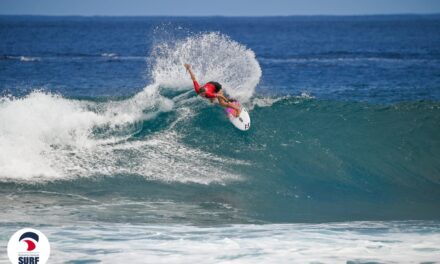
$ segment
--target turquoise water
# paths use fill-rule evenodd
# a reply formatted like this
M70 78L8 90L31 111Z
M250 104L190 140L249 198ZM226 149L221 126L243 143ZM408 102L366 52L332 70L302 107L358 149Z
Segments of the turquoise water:
M94 129L89 135L92 147L53 146L44 157L54 163L49 169L59 170L59 175L43 174L29 178L25 170L20 178L5 177L2 190L3 195L28 196L34 201L49 199L63 204L64 199L74 199L78 195L102 202L113 200L152 202L164 200L186 205L172 209L169 217L156 219L148 214L133 215L132 209L120 208L113 221L119 222L119 218L137 222L150 221L159 222L207 224L212 223L273 222L310 222L372 220L438 219L440 210L436 210L440 196L438 181L440 140L438 130L440 106L437 102L402 103L391 105L372 105L367 103L337 102L299 97L289 97L275 101L254 99L252 113L253 129L245 134L231 127L221 109L200 102L190 107L182 104L181 109L158 114L153 120L139 122L135 125L107 131L111 128ZM210 219L203 214L218 210L221 216ZM100 143L109 133L118 140ZM31 96L48 99L46 94L35 94ZM202 210L199 217L192 209ZM77 199L82 203L89 200ZM181 216L175 220L175 213ZM32 99L27 97L22 103ZM84 214L80 208L77 213ZM36 169L48 169L41 166ZM89 212L83 217L87 219Z

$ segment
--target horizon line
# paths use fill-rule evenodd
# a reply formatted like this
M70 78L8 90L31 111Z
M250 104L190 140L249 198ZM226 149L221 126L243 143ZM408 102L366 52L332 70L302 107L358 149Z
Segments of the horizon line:
M206 18L211 17L234 18L242 18L244 17L249 18L256 17L254 18L269 17L310 17L314 16L325 17L342 17L359 16L357 17L366 16L433 16L440 15L440 11L436 13L388 13L366 14L302 14L280 15L108 15L90 15L68 14L1 14L0 12L0 16L22 16L45 17L122 17L154 17L158 18L163 17L189 18Z

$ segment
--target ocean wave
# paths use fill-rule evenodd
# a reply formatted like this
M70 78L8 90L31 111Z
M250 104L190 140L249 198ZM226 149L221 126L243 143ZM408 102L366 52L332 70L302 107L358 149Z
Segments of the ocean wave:
M100 60L123 61L145 61L149 58L147 56L125 55L119 55L115 53L90 54L65 53L60 54L48 54L36 56L20 56L0 55L0 60L15 60L25 62L53 61L75 61Z
M336 51L332 52L326 52L307 54L299 54L287 57L271 56L265 56L257 58L263 63L271 63L275 64L292 63L332 63L363 63L361 62L370 63L421 63L426 62L428 63L433 62L435 63L439 61L438 54L412 53L377 52L367 52L363 51L357 52Z
M113 58L111 57L115 58L113 57L118 57L118 54L114 53L102 53L101 56L104 57L110 57Z
M175 43L170 47L163 43L153 51L154 65L153 70L154 82L132 97L124 100L98 102L68 99L58 95L39 91L35 91L22 98L5 97L0 100L0 119L9 125L0 127L0 181L40 182L71 179L101 175L130 174L141 175L151 180L186 182L194 182L202 184L219 183L229 180L239 180L240 176L221 164L225 163L234 164L240 161L191 147L181 143L181 136L176 130L176 124L183 121L193 114L181 93L178 84L186 89L192 86L183 67L183 62L191 62L201 81L207 78L222 76L225 89L231 94L251 97L261 75L261 71L251 51L222 35L214 33L194 37ZM202 63L214 55L223 66L218 68L215 75L208 77L203 75L213 66ZM166 116L166 120L159 125L159 130L153 127L160 120L161 116ZM213 53L200 53L200 44ZM179 50L179 56L171 59L174 49ZM203 166L191 165L195 162L203 163ZM238 76L236 72L242 72L244 76ZM142 138L136 138L138 134L142 134ZM148 132L153 125L152 132Z
M150 56L152 83L133 96L117 100L77 100L50 93L35 91L21 98L5 97L0 100L0 182L9 186L18 184L33 183L64 188L82 179L87 183L85 189L92 192L96 177L113 192L119 192L131 198L132 185L123 180L112 186L112 178L121 176L124 180L140 177L146 181L139 183L139 189L155 187L159 184L167 184L188 198L195 192L204 200L218 199L225 204L232 200L235 208L240 204L260 220L279 221L317 221L321 219L334 221L347 219L404 218L431 219L438 216L438 207L440 176L439 158L440 142L438 130L440 107L438 102L420 101L383 105L355 102L318 99L306 91L298 96L276 97L262 97L254 93L261 76L261 69L252 51L227 37L215 32L158 44ZM211 80L221 81L229 95L241 99L251 110L252 128L244 134L230 124L221 108L195 96L190 79L182 65L186 62L191 63L201 83ZM206 62L213 59L219 63L215 65ZM149 192L140 192L144 195L156 197Z
M360 63L364 62L373 63L425 63L423 62L430 63L432 62L437 64L440 60L438 59L431 59L433 58L428 59L408 58L397 58L375 57L334 57L330 58L324 57L314 57L304 58L298 57L300 58L258 58L263 63L280 64L293 63L291 64L314 63L327 63L331 64L336 63Z
M440 183L438 159L440 148L438 130L440 106L438 102L415 102L386 105L322 100L305 96L273 98L259 107L258 99L250 113L253 124L252 129L243 134L229 123L223 110L185 92L174 93L164 98L166 88L152 86L131 98L118 101L97 102L66 99L56 95L37 92L20 99L6 98L0 104L0 117L8 126L0 126L0 183L9 190L17 186L33 189L34 183L41 183L35 188L47 191L62 189L71 193L92 192L97 184L111 193L116 192L125 197L141 197L145 199L169 199L182 201L182 195L191 201L221 202L238 210L244 209L256 219L263 221L337 221L351 219L431 219L438 216L438 201L440 194L437 187ZM192 193L199 193L196 200Z
M185 92L176 94L168 99L160 86L150 86L133 97L119 101L95 102L66 99L61 96L38 91L21 98L2 98L0 105L0 117L9 125L0 127L1 159L1 179L8 181L32 181L66 179L94 175L136 174L155 180L208 183L248 177L247 172L240 176L230 168L239 165L267 166L269 162L286 173L298 170L278 161L291 157L312 174L326 173L328 178L352 184L358 182L351 177L376 177L411 187L414 180L423 179L439 184L440 180L436 175L440 169L433 159L437 154L439 140L434 133L440 107L436 102L403 103L385 106L351 102L339 102L316 100L308 92L298 96L268 97L255 97L248 102L254 127L248 135L233 136L227 141L222 140L222 134L228 134L234 131L219 108L211 106ZM365 153L369 153L373 147L379 153L367 159L360 157ZM190 166L195 158L207 167L198 165ZM265 168L267 174L277 173L270 170L271 166ZM396 171L407 171L395 178ZM321 160L320 164L313 165L316 159ZM192 138L201 133L206 136ZM223 142L220 147L215 144L219 141ZM227 149L235 150L234 156ZM366 174L358 172L362 168Z
M22 56L16 56L2 55L4 56L0 56L0 61L1 59L6 60L18 60L24 62L33 62L40 61L41 59L40 57Z
M2 181L11 181L40 182L100 175L130 174L141 175L150 180L208 183L240 178L231 172L226 174L217 168L224 160L220 157L180 144L178 140L179 136L172 129L174 124L184 118L190 113L182 108L176 114L173 122L167 124L167 129L159 134L151 135L139 141L128 141L139 129L135 122L142 124L162 113L170 111L174 107L169 99L163 98L155 92L154 87L150 88L126 101L112 101L105 103L95 103L65 99L60 96L41 92L35 92L23 98L17 99L4 98L0 106L0 117L7 125L0 128L0 144L1 148L0 163L0 176ZM188 166L194 158L206 166Z

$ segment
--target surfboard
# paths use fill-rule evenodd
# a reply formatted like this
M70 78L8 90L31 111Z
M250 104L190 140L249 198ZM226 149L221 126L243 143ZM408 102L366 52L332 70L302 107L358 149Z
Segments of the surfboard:
M238 106L239 104L241 108L240 116L236 117L232 114L233 109L232 108L228 108L226 111L229 119L230 121L234 126L240 130L245 131L249 130L250 126L251 123L249 114L246 108L241 106L238 102Z

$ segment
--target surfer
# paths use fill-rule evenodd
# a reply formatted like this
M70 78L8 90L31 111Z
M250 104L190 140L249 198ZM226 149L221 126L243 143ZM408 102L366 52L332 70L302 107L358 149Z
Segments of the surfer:
M239 117L241 109L238 104L235 100L226 98L223 93L222 86L217 82L211 81L205 84L201 88L198 83L194 74L189 64L184 64L184 66L189 73L194 85L195 92L199 95L208 99L213 103L215 98L220 105L226 108L226 111L236 117Z

